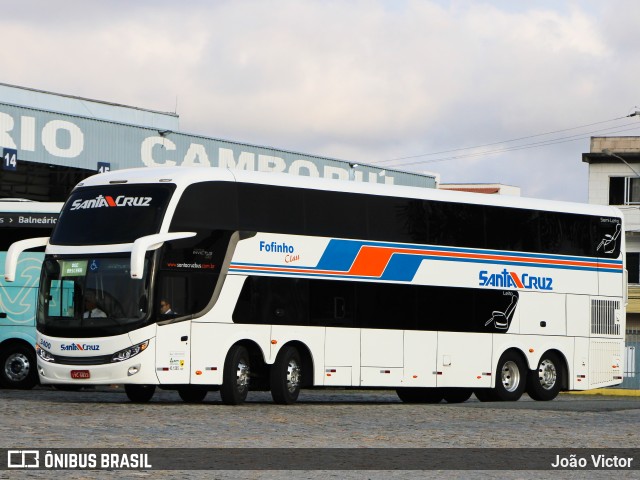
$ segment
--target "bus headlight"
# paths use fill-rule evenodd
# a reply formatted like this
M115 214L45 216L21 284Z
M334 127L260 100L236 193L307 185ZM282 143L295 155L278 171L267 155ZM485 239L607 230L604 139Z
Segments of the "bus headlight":
M49 363L54 363L55 359L53 355L36 344L36 348L37 356L42 360Z
M143 342L115 353L112 357L111 361L112 363L125 361L137 355L142 352L147 348L149 344L149 340Z

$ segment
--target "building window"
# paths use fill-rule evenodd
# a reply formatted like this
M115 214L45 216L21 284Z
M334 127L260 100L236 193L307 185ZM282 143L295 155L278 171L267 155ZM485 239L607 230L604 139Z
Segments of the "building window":
M610 177L609 188L609 205L619 205L640 204L640 177Z
M636 252L630 252L626 254L626 259L628 275L628 284L640 284L640 253Z

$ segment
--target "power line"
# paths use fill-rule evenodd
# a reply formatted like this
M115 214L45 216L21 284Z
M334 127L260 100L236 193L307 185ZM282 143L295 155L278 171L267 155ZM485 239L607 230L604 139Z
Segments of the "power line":
M636 122L624 124L563 137L554 138L547 140L520 145L506 146L502 148L452 156L430 160L421 160L414 162L402 162L388 166L392 168L425 163L434 163L452 160L490 155L529 148L533 148L580 140L596 134L626 132L640 127ZM494 142L476 146L452 149L436 152L384 160L372 163L377 164L430 156L441 155L446 153L463 152L469 150L475 150L496 145L502 145L528 139L540 137L571 131L624 119L625 118L640 115L640 111L635 111L634 113L621 117L571 128L567 128L560 130L517 138L500 142ZM625 127L630 125L635 125L633 128L619 130L621 127Z
M597 130L592 132L588 132L575 135L515 146L501 148L451 156L429 160L421 160L413 162L404 162L388 166L392 168L404 167L419 164L435 163L452 160L492 155L513 151L532 148L536 148L570 142L588 138L595 133L620 133L639 129L640 125L636 125L630 128L620 129L620 128L631 124L620 125L620 126ZM472 148L465 149L453 150L451 152L467 150ZM407 158L416 158L416 156Z
M533 138L541 137L590 127L595 125L599 125L616 121L626 118L640 115L640 111L637 110L632 113L625 116L603 121L592 123L570 128L557 130L549 132L526 136L508 140L488 143L475 146L459 148L408 156L376 161L371 162L374 164L380 164L384 163L430 156L440 155L448 153L460 152L468 150L477 150L475 149L516 142ZM410 165L423 162L413 162L405 165ZM621 125L613 128L618 128L626 125ZM591 133L591 134L600 132L600 130ZM433 162L426 161L423 163L431 163ZM480 155L477 153L472 155L475 156Z

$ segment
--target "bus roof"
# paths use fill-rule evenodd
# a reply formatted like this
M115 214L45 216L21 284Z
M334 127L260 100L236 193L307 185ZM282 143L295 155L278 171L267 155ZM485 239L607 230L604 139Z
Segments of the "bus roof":
M392 196L441 201L551 211L603 216L622 217L620 210L612 206L539 199L504 195L494 195L425 188L328 179L279 173L270 173L228 169L213 167L155 167L118 170L92 176L79 183L78 187L94 186L114 184L173 183L183 188L191 184L209 181L226 181L344 192L385 196Z
M0 212L5 213L59 213L62 208L63 204L62 202L40 202L14 198L0 198Z

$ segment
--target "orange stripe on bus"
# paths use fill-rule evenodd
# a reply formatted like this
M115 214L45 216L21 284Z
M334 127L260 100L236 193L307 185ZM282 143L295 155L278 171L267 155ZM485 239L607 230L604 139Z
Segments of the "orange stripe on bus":
M364 276L381 276L389 261L391 256L394 252L393 249L363 246L361 249L348 273L351 275Z

